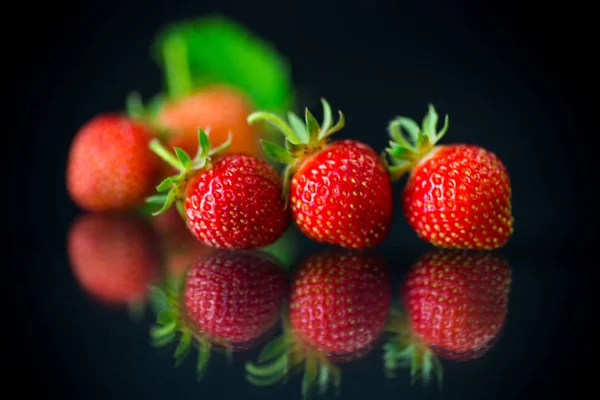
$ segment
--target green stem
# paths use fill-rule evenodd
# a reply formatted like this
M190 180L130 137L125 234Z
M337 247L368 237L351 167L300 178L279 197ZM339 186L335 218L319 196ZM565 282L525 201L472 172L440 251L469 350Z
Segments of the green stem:
M185 41L180 37L172 37L165 43L164 52L164 61L167 84L168 91L171 97L179 97L188 93L192 87L192 83L188 60L187 47Z
M185 168L177 158L162 145L158 139L152 139L149 144L150 149L155 153L162 159L170 165L179 171L183 172Z

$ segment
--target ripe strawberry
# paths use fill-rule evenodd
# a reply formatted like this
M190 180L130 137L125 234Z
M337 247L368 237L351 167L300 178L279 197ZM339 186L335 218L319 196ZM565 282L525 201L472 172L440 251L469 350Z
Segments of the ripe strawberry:
M181 338L175 354L178 363L182 361L193 342L200 350L198 366L198 373L202 375L208 362L211 347L215 345L235 351L247 350L253 348L271 332L279 319L282 304L285 298L287 285L283 269L268 255L256 252L213 251L198 258L190 268L181 287L174 287L166 292L156 288L153 294L157 304L162 304L162 309L158 315L159 326L153 328L152 333L156 345L164 345L172 341L178 333Z
M102 114L92 119L81 128L72 142L68 159L66 175L67 189L71 198L79 207L89 211L110 211L131 209L143 203L145 196L152 192L152 188L158 178L160 164L158 158L147 148L152 136L151 131L143 125L118 114Z
M289 309L289 317L284 335L276 339L266 346L259 357L259 362L271 361L267 364L259 366L248 364L249 380L257 384L272 383L286 376L286 372L305 361L305 373L303 387L303 394L310 390L319 374L323 380L318 383L324 386L330 377L337 386L341 378L339 370L331 361L345 362L357 359L368 353L383 332L388 317L390 302L389 272L384 260L376 255L363 252L356 253L349 250L335 250L313 255L303 263L295 274L292 284Z
M384 164L378 154L366 144L353 140L343 140L329 143L329 136L344 127L344 117L340 111L340 121L332 127L331 109L328 103L322 98L324 120L321 128L309 110L305 110L305 124L292 112L289 116L290 126L278 117L267 112L255 112L247 118L250 123L263 120L273 124L283 132L286 137L285 149L271 142L262 141L266 155L287 165L284 181L284 194L288 199L294 221L301 231L315 241L351 248L367 248L381 243L389 231L392 215L392 194L390 180Z
M193 154L197 148L197 132L199 127L210 131L210 142L214 146L227 140L229 131L233 132L233 138L230 146L227 150L226 154L241 153L258 156L260 152L259 139L259 131L246 122L247 116L253 111L254 107L248 97L239 89L223 84L213 84L196 90L188 95L168 101L159 111L156 120L157 124L168 131L170 135L168 142L169 147L180 147L189 154Z
M76 219L70 228L68 236L68 253L73 273L81 286L92 297L111 304L128 304L139 303L145 299L148 285L152 283L159 277L161 256L159 251L158 238L151 225L145 220L135 216L111 214L85 214Z
M513 218L511 208L511 184L506 168L495 154L479 146L466 144L436 145L448 129L448 115L441 131L436 133L438 118L435 108L431 105L420 129L416 122L404 117L399 117L390 122L391 147L386 149L394 164L388 167L394 179L399 179L405 172L410 172L403 196L403 211L410 225L420 237L439 247L490 250L502 247L513 233ZM408 132L412 143L403 137L402 127Z
M169 193L148 198L149 202L162 204L162 208L152 215L157 215L169 208L174 201L181 215L186 221L188 227L198 240L212 247L246 249L266 246L276 241L285 231L289 223L289 217L281 193L282 187L279 175L267 162L257 157L241 154L220 155L229 146L230 140L219 147L211 150L207 135L203 130L199 129L200 149L193 160L181 148L175 148L177 159L156 139L151 142L151 148L168 163L179 171L178 175L167 178L157 186L158 191Z
M421 257L406 275L402 290L402 297L407 315L407 320L399 322L394 330L401 334L386 346L386 361L388 368L393 369L401 360L411 360L411 374L413 378L420 367L426 381L433 366L441 375L441 365L434 354L452 360L472 360L480 357L492 347L499 335L506 319L511 279L511 271L506 261L498 255L493 253L464 250L437 250Z

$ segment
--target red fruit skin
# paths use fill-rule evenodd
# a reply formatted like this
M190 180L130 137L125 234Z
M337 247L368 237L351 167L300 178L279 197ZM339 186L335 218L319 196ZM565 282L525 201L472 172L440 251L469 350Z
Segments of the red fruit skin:
M486 352L498 337L506 320L511 279L511 270L506 261L495 253L455 250L439 250L427 254L420 258L406 275L402 290L402 296L413 331L440 356L456 360L465 360L477 358Z
M254 111L254 107L246 95L241 91L233 87L221 84L216 84L201 88L187 96L168 103L161 109L157 117L157 122L173 134L168 141L169 147L180 147L191 155L196 153L198 145L198 128L210 129L209 139L213 148L226 141L230 130L233 136L231 146L226 150L226 154L244 153L251 155L260 155L259 133L258 129L247 123L247 117Z
M185 282L184 295L184 314L194 328L217 344L227 343L237 349L249 349L248 343L257 344L257 339L262 337L274 327L280 318L281 307L287 293L287 282L282 268L271 258L266 255L246 252L226 251L215 251L197 259L188 272Z
M158 177L160 166L158 158L148 149L148 144L152 137L152 132L143 125L117 114L100 114L84 125L76 135L71 145L67 163L66 180L68 193L77 206L88 211L117 211L131 209L142 204L146 196L152 193Z
M352 252L348 250L334 250L313 255L302 264L296 273L292 283L289 311L289 318L296 337L308 347L327 354L339 361L346 361L367 354L362 350L370 348L383 332L388 316L391 301L389 271L383 259L377 255L364 252Z
M293 219L301 231L310 238L316 241L348 248L362 249L380 244L388 234L392 220L393 204L391 183L385 167L378 155L373 149L363 143L351 140L340 140L332 143L304 162L292 178L290 196L290 207Z
M147 221L138 217L113 214L84 214L76 219L70 228L67 241L69 258L73 274L83 289L91 296L103 302L114 304L126 304L130 302L144 300L148 291L148 286L159 279L161 257L158 238L151 226Z
M513 220L511 208L511 186L508 173L505 167L496 155L479 146L459 144L438 146L415 167L407 182L403 195L403 211L410 225L420 237L439 247L448 248L479 249L490 250L501 247L506 243L513 232Z
M201 241L210 246L219 248L244 249L263 247L276 241L284 232L289 224L289 214L282 196L282 184L280 176L267 162L259 158L242 154L223 156L217 159L209 170L200 172L188 183L185 206L189 229Z

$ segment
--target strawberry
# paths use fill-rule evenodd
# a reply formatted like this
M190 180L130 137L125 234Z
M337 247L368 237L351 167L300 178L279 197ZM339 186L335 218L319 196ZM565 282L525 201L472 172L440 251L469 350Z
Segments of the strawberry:
M302 390L305 395L310 389L320 375L320 385L325 385L330 378L338 385L341 377L339 370L331 361L345 362L357 359L368 353L383 332L388 316L391 298L390 292L389 271L383 259L375 254L337 249L313 255L306 260L295 273L292 284L287 321L284 334L267 345L259 357L259 362L270 362L262 365L247 364L248 380L257 384L273 383L285 377L286 372L305 363L305 372Z
M138 304L146 298L148 285L159 278L161 257L158 244L158 238L152 227L144 218L128 215L95 213L79 216L71 226L68 235L68 254L73 274L83 289L91 296L105 303L121 305L131 305Z
M152 295L160 309L157 319L159 324L152 329L151 334L157 346L165 345L179 335L180 341L175 352L177 363L181 363L193 342L200 349L198 371L200 375L205 371L213 345L235 351L241 351L253 348L271 332L279 320L281 307L285 298L287 285L283 270L273 258L261 252L241 252L220 250L199 257L192 265L184 278L184 285L172 287L166 291L156 287Z
M155 122L169 133L168 143L169 147L179 147L190 154L194 153L197 147L197 131L199 127L210 131L210 141L213 146L226 141L230 131L234 134L231 144L225 153L243 153L258 156L260 151L258 130L247 124L246 118L254 109L252 103L242 91L232 86L223 84L213 84L196 90L185 96L168 101L159 111Z
M162 204L162 208L152 214L158 215L166 210L175 202L177 208L192 233L203 243L211 247L242 249L263 247L276 241L284 232L289 224L289 217L281 193L282 187L280 177L273 167L260 158L243 154L221 154L229 145L231 138L221 146L211 150L207 134L199 128L199 137L200 147L194 160L181 148L175 148L176 158L155 138L149 146L168 163L179 171L177 175L167 178L156 187L158 191L168 193L150 197L148 202Z
M429 110L420 129L415 121L405 117L398 117L390 123L389 130L392 140L387 152L394 163L388 167L394 181L410 172L403 194L403 211L410 225L420 237L436 246L446 248L479 249L491 250L504 246L514 231L511 207L511 183L505 166L495 154L479 146L468 144L436 145L448 129L448 115L441 131L436 133L438 116L433 106L429 104ZM402 128L408 132L411 142L405 138Z
M392 196L391 183L385 166L378 154L366 144L353 140L344 140L329 142L329 137L344 126L344 115L339 111L340 121L332 127L331 109L328 103L322 98L324 120L321 128L309 109L305 110L305 124L294 113L289 114L289 125L274 114L263 112L255 112L248 117L249 122L265 121L274 125L283 132L286 138L285 148L268 141L262 141L263 147L268 156L287 165L284 180L284 195L288 199L293 219L300 230L310 238L319 242L357 249L374 246L382 242L389 231L392 215Z
M144 125L119 114L101 114L86 123L78 132L72 142L69 153L66 174L66 182L69 195L79 207L88 211L114 211L131 209L143 204L144 198L151 193L158 177L160 164L158 159L148 148L148 144L152 137L152 132Z
M423 379L428 380L432 367L441 377L441 365L435 355L456 361L472 360L480 357L491 348L497 339L506 320L511 278L511 271L507 262L500 256L492 252L479 252L471 250L451 250L441 249L426 254L418 260L407 274L404 281L401 295L407 315L406 320L397 320L395 329L390 329L400 334L386 345L386 363L389 370L393 370L400 361L411 361L411 374L414 378L417 371L422 368Z

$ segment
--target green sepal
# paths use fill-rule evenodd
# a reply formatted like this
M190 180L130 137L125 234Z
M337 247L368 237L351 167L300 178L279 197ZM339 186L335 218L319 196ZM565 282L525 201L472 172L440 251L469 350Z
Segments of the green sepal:
M294 132L295 132L298 138L300 143L308 143L310 137L305 123L298 115L293 112L288 112L288 118L289 124Z
M162 204L166 201L167 197L167 195L153 195L155 196L150 196L145 199L147 204L153 204L155 205Z
M206 372L206 369L210 359L211 347L209 343L205 341L201 341L199 345L199 351L198 358L196 366L196 375L198 381L202 380Z
M427 113L422 122L421 127L416 121L404 116L398 116L391 120L388 125L388 133L391 139L389 147L384 150L392 162L387 165L397 166L394 170L388 169L393 179L398 179L405 173L409 171L435 146L448 130L449 122L449 118L447 114L444 120L444 124L441 130L437 132L437 126L439 118L437 113L433 105L429 104Z
M306 128L308 132L309 136L309 143L316 143L319 139L319 135L321 128L315 117L313 115L307 107L305 110L305 118Z
M199 127L198 134L199 147L196 155L193 160L185 151L180 148L174 147L174 154L167 150L158 139L151 140L149 145L150 149L170 165L180 172L176 175L165 178L156 188L159 193L168 192L166 195L156 195L146 198L146 202L162 206L158 209L150 214L156 216L169 209L178 196L186 190L187 178L195 174L199 171L210 166L210 159L218 155L224 151L230 146L232 139L232 135L229 131L228 139L223 143L217 147L211 149L207 133ZM180 201L176 201L176 206L180 215L185 219L185 211Z
M264 140L261 140L261 145L267 156L276 161L286 164L290 164L293 162L293 158L289 151L275 143Z
M159 337L153 338L152 342L152 346L155 347L163 347L169 344L175 339L176 335L174 332Z
M312 148L319 148L323 141L332 134L338 131L344 127L345 121L343 113L339 110L339 119L335 126L331 127L332 121L332 114L330 105L323 97L321 100L323 111L323 121L320 125L308 108L305 108L305 118L304 123L297 115L292 112L288 112L288 123L273 113L262 111L257 111L251 114L247 119L250 124L263 121L269 123L275 127L285 136L286 140L296 145L301 144L308 145Z
M182 149L178 147L174 147L174 150L177 157L181 164L185 169L189 169L192 165L192 161L189 155Z
M180 340L174 352L175 366L179 366L187 356L191 348L192 340L192 334L188 331L184 331L181 336Z
M130 92L126 98L126 105L125 109L128 116L133 119L147 119L147 114L144 108L142 99L141 95L137 92Z
M164 309L158 313L157 320L157 322L163 325L168 325L175 322L177 315L177 314L174 310L168 309Z

